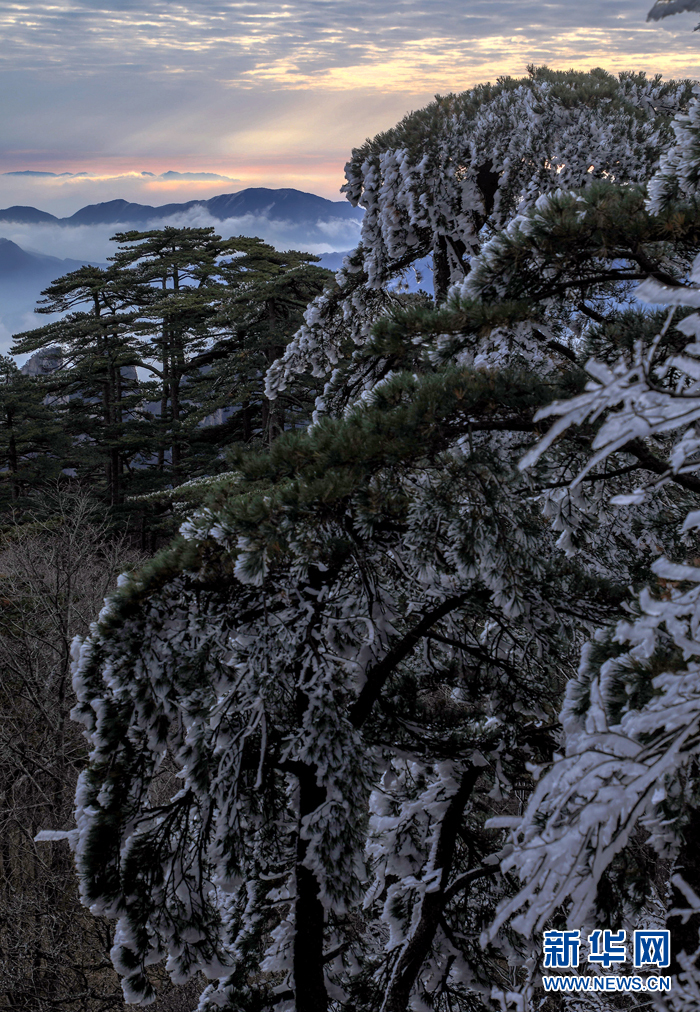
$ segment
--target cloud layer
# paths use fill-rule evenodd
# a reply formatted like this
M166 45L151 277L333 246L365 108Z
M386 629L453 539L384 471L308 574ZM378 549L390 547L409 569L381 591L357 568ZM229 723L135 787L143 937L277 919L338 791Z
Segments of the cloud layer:
M317 222L307 227L298 223L252 214L222 220L214 218L203 208L192 208L185 213L154 221L153 227L213 227L217 233L225 238L239 235L260 237L280 250L293 248L317 253L353 249L360 237L360 222L355 220L335 219ZM0 222L0 235L28 250L62 258L83 259L103 261L117 250L111 238L115 233L132 229L134 223L72 226L48 224L26 224Z
M585 5L562 0L377 0L46 0L14 0L0 10L0 85L4 91L0 118L0 169L92 173L94 177L71 178L72 188L46 187L54 213L69 213L90 199L139 198L183 199L186 185L195 197L217 182L204 172L240 180L240 185L290 185L332 196L342 182L342 164L352 148L440 92L457 91L504 73L521 75L530 61L558 67L638 69L670 75L698 76L698 37L691 32L697 16L683 13L658 25L644 22L650 0L591 0ZM108 180L133 171L154 173L128 182L132 192L120 192ZM29 179L12 177L21 191Z
M694 60L695 40L682 37L691 24L666 24L662 29L644 24L649 0L590 0L586 5L532 0L382 0L246 0L16 0L0 14L5 64L19 70L69 72L74 76L125 72L165 76L206 73L231 86L249 88L265 80L287 87L339 87L360 82L351 75L354 68L402 67L402 74L383 74L380 87L391 90L424 89L428 80L438 75L443 84L486 60L530 59L534 56L568 56L576 60L602 48L611 53L655 53L668 59L668 31L677 38L676 55Z
M55 172L43 170L13 170L2 173L2 176L25 180L49 179L63 181L72 180L109 179L116 182L133 177L141 181L146 178L150 181L177 181L182 180L193 181L216 182L222 181L236 183L241 181L235 178L211 172L182 172L171 170L160 173L145 171L114 175L113 176L84 171L78 172Z

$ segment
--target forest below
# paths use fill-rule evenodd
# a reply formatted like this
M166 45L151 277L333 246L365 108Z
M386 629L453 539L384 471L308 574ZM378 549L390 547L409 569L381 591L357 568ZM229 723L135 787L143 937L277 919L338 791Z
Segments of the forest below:
M670 930L671 958L614 972L665 973L674 979L665 1012L688 1012L700 1003L700 633L700 101L690 81L530 68L528 75L442 97L354 151L346 167L346 197L364 210L361 242L334 277L307 254L199 227L119 232L108 268L81 267L50 284L37 311L63 317L19 335L0 371L0 1012L96 1012L151 1001L158 1012L542 1012L640 1008L649 994L543 994L543 932L581 934L581 974L610 970L591 938ZM433 290L409 292L406 278L430 256Z
M69 820L77 772L87 755L71 720L70 649L73 636L86 633L121 570L143 562L177 533L182 507L200 499L208 478L229 470L240 450L267 446L281 431L309 423L314 389L305 376L288 396L272 404L264 395L264 374L301 324L305 307L333 278L310 254L278 252L260 240L241 237L224 241L210 229L167 228L116 235L119 250L110 268L82 267L50 284L36 310L40 313L64 313L64 319L16 336L13 353L32 355L22 370L9 355L0 360L0 479L2 715L2 880L0 966L6 1008L121 1008L123 997L109 965L110 931L80 911L71 860L57 850L48 866L28 843L43 826ZM182 995L166 1008L184 1008Z

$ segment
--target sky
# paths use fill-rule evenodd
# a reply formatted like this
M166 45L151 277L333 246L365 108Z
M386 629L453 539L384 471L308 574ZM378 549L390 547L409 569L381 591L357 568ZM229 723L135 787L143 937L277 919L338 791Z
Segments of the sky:
M0 207L27 203L64 216L86 204L121 197L155 205L239 190L247 186L294 187L338 200L344 165L352 147L430 101L435 94L461 90L503 74L522 76L529 62L561 69L603 66L612 71L631 69L672 76L700 77L700 33L692 32L699 15L681 14L656 24L644 21L652 0L588 0L584 3L521 0L111 0L0 0ZM58 174L38 176L6 174L25 170Z

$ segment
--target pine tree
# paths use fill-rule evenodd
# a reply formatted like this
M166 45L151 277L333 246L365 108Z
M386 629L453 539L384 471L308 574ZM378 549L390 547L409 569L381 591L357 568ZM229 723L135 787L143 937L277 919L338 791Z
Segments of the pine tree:
M376 383L377 371L342 368L349 344L362 347L376 318L397 308L390 282L411 269L422 257L432 257L436 301L443 302L450 285L462 282L470 270L470 260L495 233L502 231L517 211L532 206L541 195L555 188L579 188L600 179L613 178L621 183L647 181L672 136L672 115L686 109L692 93L691 81L669 82L625 72L617 78L599 69L586 73L530 67L525 79L501 78L496 85L481 85L460 94L440 97L425 109L409 114L401 123L355 150L346 166L346 195L352 204L365 208L360 244L338 274L337 293L321 295L308 309L306 324L268 376L268 393L280 393L301 368L327 383L326 395L318 403L318 411L340 411L348 393L351 400Z
M11 358L0 355L0 492L2 507L8 509L18 504L32 489L57 477L70 460L71 447L47 387L39 378L23 375Z
M193 386L192 395L200 404L199 417L233 408L235 413L224 421L228 442L235 438L248 445L252 439L267 445L285 430L307 424L313 409L314 388L310 377L302 376L272 404L265 394L264 378L268 368L282 354L303 321L303 313L307 306L329 283L331 277L327 271L314 265L315 255L293 251L279 252L258 238L237 237L234 242L236 255L221 266L221 288L217 314L211 322L218 335L217 355L210 370L200 375L199 383ZM207 437L218 438L216 428Z
M687 253L682 243L669 242L665 273L654 272L635 292L642 305L634 313L593 330L586 393L550 406L540 416L557 418L542 443L523 461L527 465L571 427L594 430L588 452L562 502L581 495L574 487L591 471L603 472L599 495L625 515L631 534L638 531L657 557L636 582L637 598L622 621L601 627L584 651L578 676L570 685L562 713L567 755L553 764L538 786L522 824L514 828L514 849L505 865L517 870L523 888L499 910L496 927L508 920L521 932L535 931L564 904L571 922L601 916L618 924L645 905L652 886L640 844L645 844L648 870L660 857L672 866L660 907L673 942L674 1008L693 1008L700 995L700 907L696 833L700 803L698 788L698 702L697 587L699 583L697 531L700 514L696 419L700 417L698 391L698 260L682 269ZM698 118L697 98L686 115L678 117L675 145L670 149L650 187L650 205L671 240L672 224L686 234L698 218L695 184L698 168L692 125ZM605 477L629 465L630 457L642 471L633 489L621 495ZM650 513L665 498L668 516L664 531L650 521Z
M223 979L209 998L233 1008L272 1008L276 982L301 1011L329 1007L329 987L350 1008L381 1007L402 1012L416 994L423 1002L468 1004L506 982L498 966L515 944L503 933L489 953L475 939L510 886L499 872L500 836L485 825L485 813L515 812L515 784L530 784L528 764L552 757L553 702L560 697L586 631L617 613L638 567L638 550L610 513L582 514L579 528L564 530L551 495L552 526L542 514L540 496L551 486L563 488L586 452L574 438L524 478L517 464L534 437L536 408L581 387L583 373L572 348L561 341L569 316L554 325L547 292L541 302L521 298L492 305L458 296L439 314L409 311L377 324L367 354L391 360L392 370L344 418L320 422L307 434L281 436L266 454L242 459L240 476L183 529L185 541L120 592L82 652L75 682L94 752L80 795L78 856L86 897L99 911L120 913L116 962L131 998L150 996L146 967L157 951L168 952L178 980L200 966ZM156 812L148 807L148 784L163 760L180 768L184 791ZM610 293L610 270L590 282ZM614 279L622 294L628 279L622 266ZM632 470L612 478L629 490ZM606 561L589 545L606 543Z
M635 285L651 303L693 301L686 277L700 246L697 210L687 196L656 209L646 206L642 189L672 131L653 101L681 104L688 88L639 78L541 73L437 104L401 125L400 140L366 153L360 170L368 194L367 241L349 260L338 292L324 292L267 380L270 395L308 371L326 384L313 427L279 436L265 452L243 455L233 476L214 485L171 549L123 582L76 656L74 682L92 754L78 788L74 846L84 899L94 911L118 919L113 959L132 1002L152 998L148 966L164 957L177 982L202 969L214 980L199 1008L263 1012L287 1006L297 1012L490 1008L518 989L531 996L540 952L528 928L567 914L584 917L593 904L612 927L664 900L649 874L648 842L630 838L643 816L668 841L676 814L692 823L692 788L680 773L665 799L651 786L657 772L687 771L695 753L694 672L685 655L694 650L692 567L684 561L697 517L695 404L693 352L680 354L693 316L660 326L658 310L635 302ZM405 303L381 286L396 271L449 235L456 242L452 292L437 308ZM627 610L630 584L640 591L655 575L669 582L656 600L642 591L638 621ZM490 210L478 178L487 156L498 179ZM558 711L569 684L563 724L571 754L559 762ZM174 779L170 800L154 802L154 785L162 770ZM654 653L657 627L664 621L672 657ZM437 148L402 147L409 126ZM462 176L448 170L463 155L466 136L475 138ZM614 632L637 652L615 656ZM511 143L528 156L508 170ZM586 831L592 817L602 829L594 840ZM536 786L538 766L552 769Z
M168 228L163 229L118 233L113 238L121 246L113 258L117 270L126 271L139 286L139 332L150 348L148 357L144 356L144 364L159 381L160 395L158 467L163 471L167 460L170 479L182 480L181 467L185 449L183 425L191 408L184 387L211 357L212 331L210 324L215 314L221 258L235 252L235 244L216 235L213 228Z
M144 232L120 233L114 237L121 247L113 258L116 267L140 286L138 333L148 346L141 363L156 376L160 385L161 444L158 464L163 470L169 448L169 476L178 480L198 474L197 453L212 465L205 448L254 436L267 440L285 429L284 414L272 412L261 388L266 368L283 350L301 321L301 312L325 284L328 273L312 266L313 255L294 252L279 253L257 238L236 237L224 240L211 229L169 228ZM295 413L307 411L307 401L291 393L286 398ZM218 412L232 410L241 418L223 418L224 424L211 425Z
M118 508L127 494L136 495L222 468L222 447L238 441L265 440L285 428L284 409L272 414L262 388L266 367L282 351L301 321L303 309L328 281L329 273L313 266L313 255L293 252L279 253L260 240L241 237L224 241L210 229L170 229L118 234L115 239L122 244L109 270L88 266L51 283L37 311L68 313L63 319L15 337L14 353L28 353L52 347L60 348L60 367L45 379L43 393L68 444L62 466L96 488L101 470L109 503ZM285 399L292 426L309 417L312 408L308 380L302 377ZM8 434L8 461L14 451Z
M124 472L136 456L148 450L148 433L143 417L136 412L141 399L135 367L141 362L142 349L133 334L135 288L130 278L117 270L87 266L56 280L45 290L37 311L41 313L68 312L68 316L45 326L15 336L13 354L32 352L52 346L60 348L62 353L61 366L45 382L55 408L60 411L67 433L73 437L73 467L83 480L91 478L97 469L102 470L108 501L115 506L122 501ZM88 305L90 311L80 311L77 307Z

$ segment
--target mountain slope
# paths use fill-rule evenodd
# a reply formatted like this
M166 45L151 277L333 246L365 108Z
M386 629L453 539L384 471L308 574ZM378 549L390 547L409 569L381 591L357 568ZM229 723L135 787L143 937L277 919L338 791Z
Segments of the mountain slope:
M47 284L63 274L76 270L88 261L64 259L44 254L27 251L9 239L0 236L0 284L7 281L16 281L18 277L45 278Z
M179 204L169 204L156 207L134 203L121 199L116 199L111 201L85 206L69 217L55 220L57 224L72 226L77 225L87 225L123 223L144 225L149 222L157 221L186 211L195 206L202 206L205 202L194 200ZM0 210L0 221L4 212Z
M58 277L77 269L90 261L86 260L64 259L26 250L7 238L0 237L0 352L7 353L11 334L43 325L56 317L34 315L34 308L42 290Z

